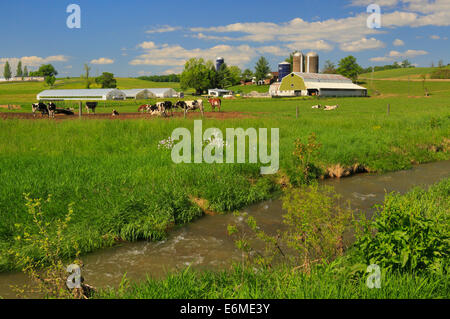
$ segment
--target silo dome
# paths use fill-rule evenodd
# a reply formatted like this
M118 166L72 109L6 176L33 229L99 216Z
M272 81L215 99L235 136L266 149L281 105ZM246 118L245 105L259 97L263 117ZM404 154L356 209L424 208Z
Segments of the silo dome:
M306 55L308 56L315 57L319 55L315 52L310 52Z

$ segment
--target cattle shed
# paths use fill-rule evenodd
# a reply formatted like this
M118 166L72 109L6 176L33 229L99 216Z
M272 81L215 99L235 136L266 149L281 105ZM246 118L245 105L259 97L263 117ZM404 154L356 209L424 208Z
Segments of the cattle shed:
M283 78L281 82L272 85L269 91L272 96L310 96L314 95L321 96L350 97L356 97L367 96L367 89L361 86L355 84L349 79L341 75L333 74L305 73L293 72Z
M178 94L174 89L170 88L149 88L148 91L153 94L158 98L169 98L178 97Z
M148 90L149 89L128 89L126 90L121 90L126 96L127 99L133 99L137 100L144 99L156 98L156 95Z
M75 89L71 90L46 90L42 92L37 95L37 100L42 101L81 101L112 100L125 100L127 96L123 92L117 89Z

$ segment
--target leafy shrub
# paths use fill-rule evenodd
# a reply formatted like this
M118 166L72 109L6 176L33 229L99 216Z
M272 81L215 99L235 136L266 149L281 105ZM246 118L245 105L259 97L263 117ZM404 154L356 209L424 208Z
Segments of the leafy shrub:
M450 178L434 186L428 191L418 188L403 196L395 193L388 194L382 207L378 207L378 214L374 220L368 224L366 229L355 244L360 260L367 264L377 264L388 269L404 271L420 271L447 272L449 267L450 247L450 203L448 199L450 195Z
M313 132L308 138L307 144L302 143L301 139L297 139L295 142L295 149L293 153L294 161L293 170L290 171L290 179L293 185L309 184L313 180L320 176L321 172L320 168L315 165L315 161L317 160L319 153L320 149L322 146L317 140L316 136Z

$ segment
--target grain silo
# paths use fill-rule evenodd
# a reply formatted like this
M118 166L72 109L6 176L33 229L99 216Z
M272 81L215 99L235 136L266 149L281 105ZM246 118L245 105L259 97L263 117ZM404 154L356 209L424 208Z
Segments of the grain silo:
M293 72L299 72L303 73L304 71L304 56L302 52L296 52L293 57Z
M306 65L306 73L319 73L319 57L317 53L313 52L309 52L306 56L305 67Z
M220 67L224 64L225 60L224 62L224 58L220 57L219 56L216 60L216 71L219 71Z
M280 83L283 78L291 73L291 64L288 62L280 62L278 66L279 78L278 80Z

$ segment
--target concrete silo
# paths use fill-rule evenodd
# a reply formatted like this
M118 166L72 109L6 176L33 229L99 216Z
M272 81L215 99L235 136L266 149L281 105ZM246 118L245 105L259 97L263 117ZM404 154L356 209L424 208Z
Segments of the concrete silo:
M216 71L218 71L222 65L223 65L225 61L224 62L224 58L220 57L216 58Z
M313 52L309 52L306 56L306 60L305 62L306 68L306 73L319 73L319 57L317 53Z
M281 82L282 79L286 76L290 74L291 66L289 62L280 62L278 66L279 77L278 81Z
M302 52L296 52L293 57L293 72L299 72L303 73L304 71L304 56Z

